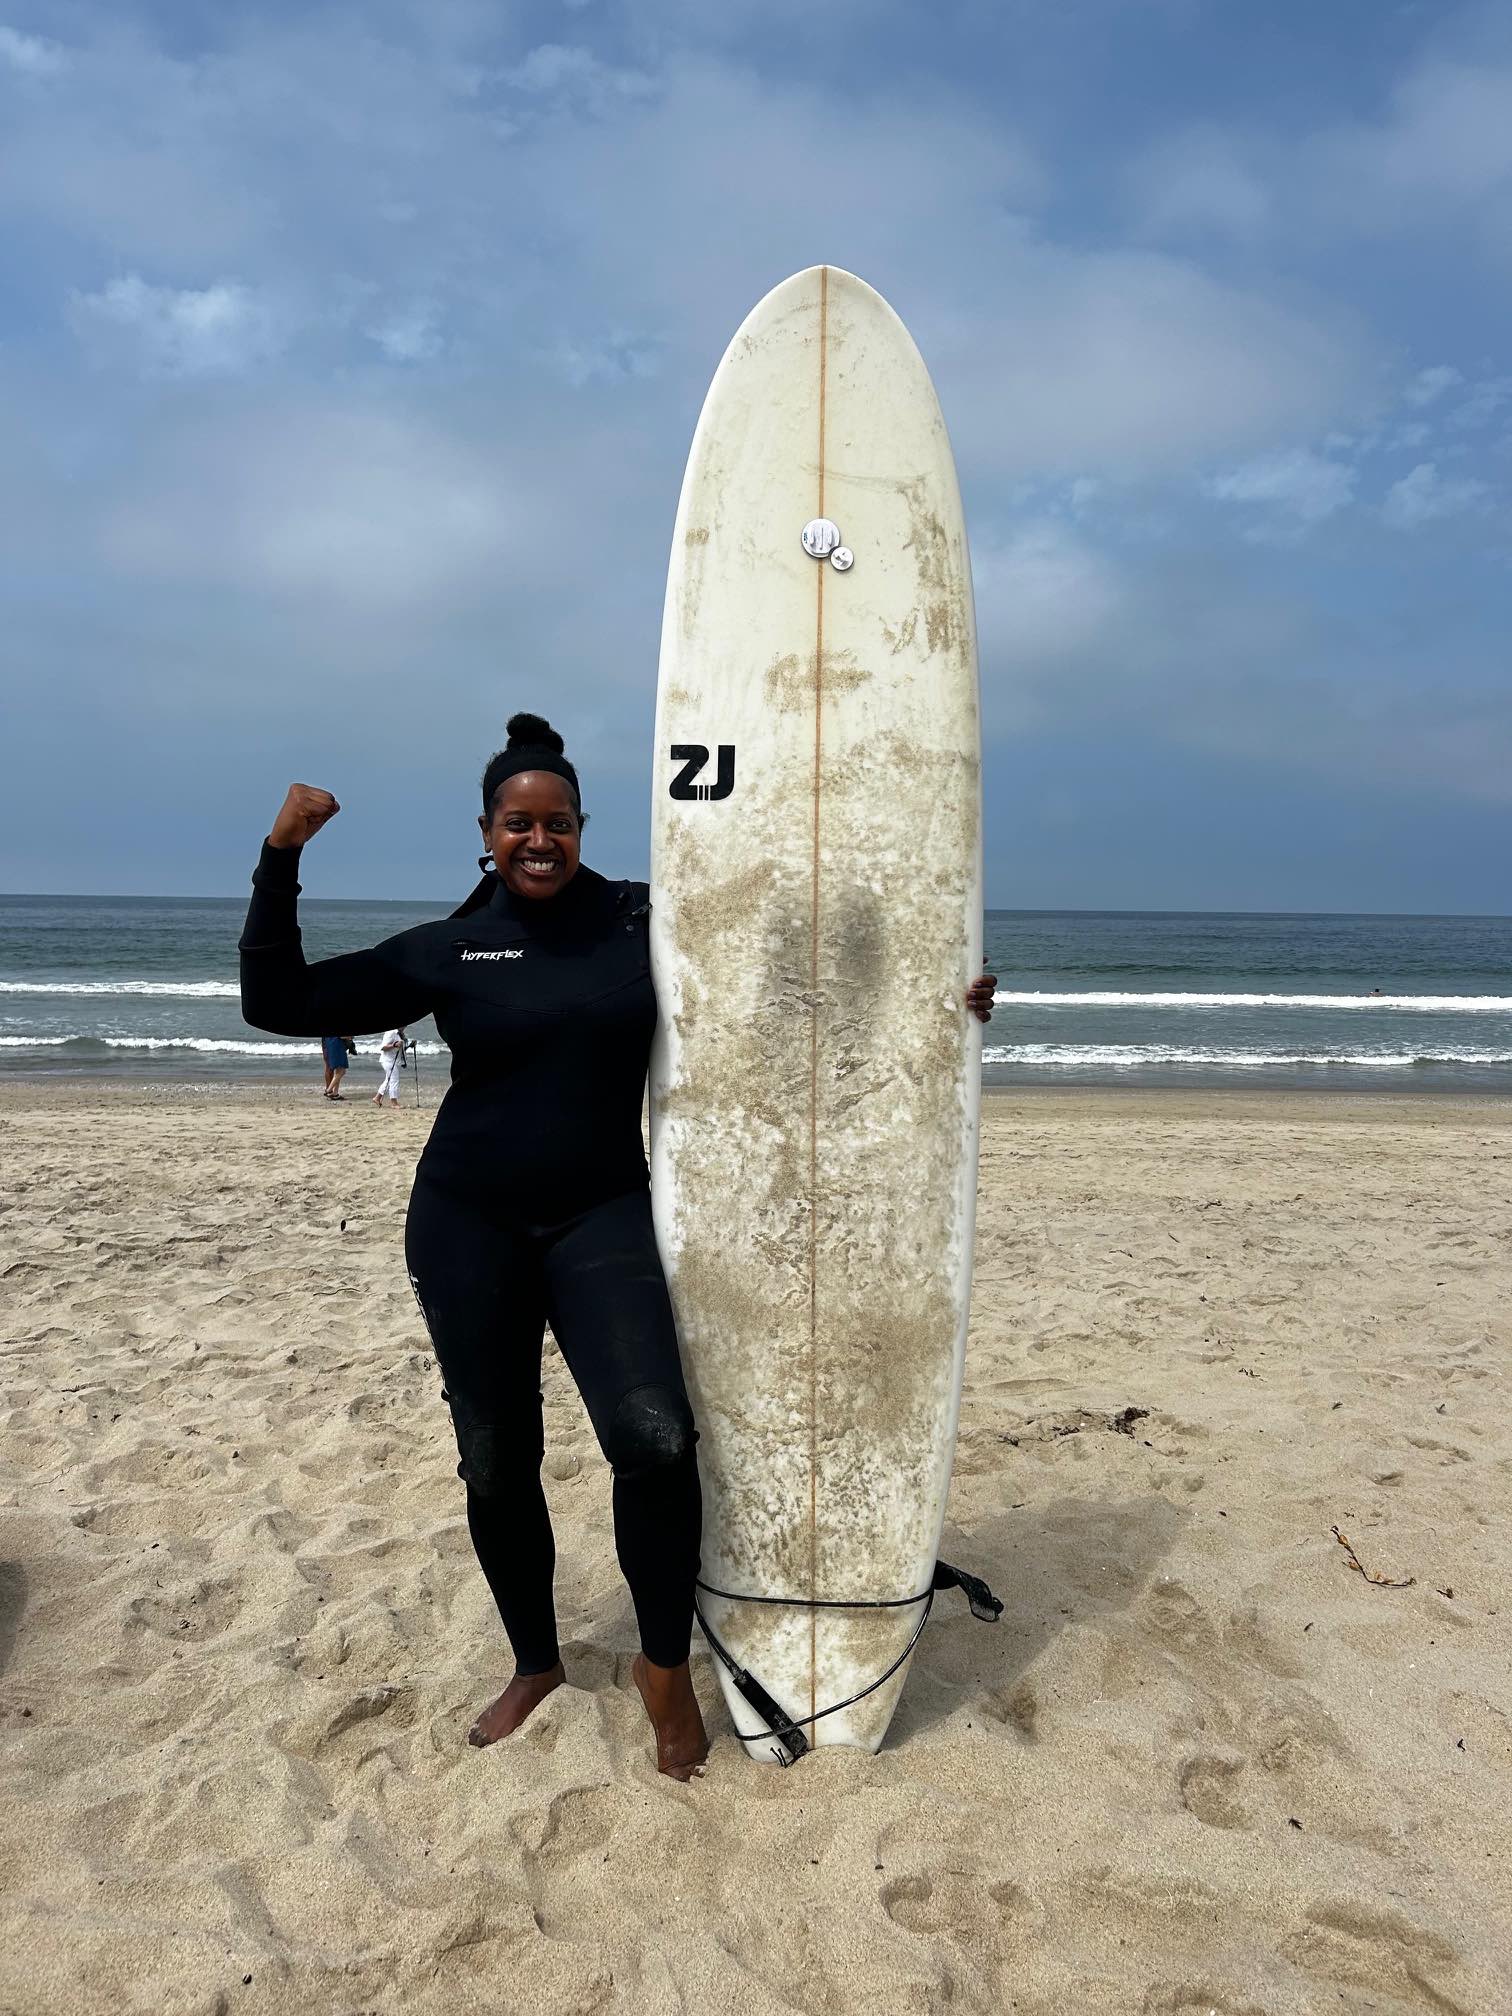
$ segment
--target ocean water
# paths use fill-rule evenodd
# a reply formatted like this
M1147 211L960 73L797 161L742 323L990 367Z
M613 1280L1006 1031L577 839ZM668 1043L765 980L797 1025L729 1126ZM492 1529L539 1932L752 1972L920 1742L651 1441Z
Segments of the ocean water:
M984 1049L984 1082L1003 1085L1103 1084L1505 1092L1512 1089L1512 918L1021 911L988 911L984 939L1000 991ZM241 1022L234 950L245 906L240 899L112 899L0 896L0 1074L149 1075L170 1079L321 1078L317 1044L266 1037ZM363 946L443 912L445 905L302 901L306 951L313 958ZM447 1056L430 1021L416 1027L423 1089L439 1089ZM375 1046L361 1045L349 1086L377 1073Z
M984 1048L984 1082L1024 1086L1050 1083L1502 1092L1512 1090L1512 918L1226 913L988 912L984 940L1000 989Z
M319 1087L322 1068L318 1042L270 1037L248 1027L240 1015L236 944L247 908L244 899L43 897L0 895L0 1076L48 1074L148 1076L171 1080L304 1079ZM302 900L299 907L306 954L311 960L364 947L445 912L444 904ZM438 1090L447 1070L448 1056L429 1018L408 1031L418 1042L422 1090ZM360 1038L346 1089L378 1078L377 1044Z

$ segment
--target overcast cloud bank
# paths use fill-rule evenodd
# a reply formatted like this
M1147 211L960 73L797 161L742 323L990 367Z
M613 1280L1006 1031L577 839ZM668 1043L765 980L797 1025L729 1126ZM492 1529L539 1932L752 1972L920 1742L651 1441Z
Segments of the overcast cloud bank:
M0 311L9 710L0 884L15 888L236 890L289 775L332 785L349 809L320 845L325 893L442 895L466 874L472 782L513 706L546 702L592 778L597 858L621 873L640 868L662 573L682 463L707 379L736 324L768 285L822 257L858 270L891 297L925 349L956 441L975 545L988 749L991 902L1504 909L1512 712L1506 657L1512 381L1504 348L1512 217L1512 53L1491 10L1382 20L1373 6L1270 9L1266 29L1180 8L947 6L937 29L903 4L812 10L617 4L498 9L390 5L251 10L215 19L169 7L16 11L0 30L0 218L14 284Z

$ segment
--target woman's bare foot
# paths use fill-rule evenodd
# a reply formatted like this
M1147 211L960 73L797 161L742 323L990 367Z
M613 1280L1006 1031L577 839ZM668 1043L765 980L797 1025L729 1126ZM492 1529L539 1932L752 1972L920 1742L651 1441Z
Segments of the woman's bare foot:
M632 1663L632 1675L656 1735L658 1770L683 1782L700 1775L709 1751L709 1742L686 1662L670 1669L655 1665L639 1653Z
M564 1667L559 1662L548 1671L531 1675L516 1675L503 1692L481 1714L469 1732L468 1741L473 1747L485 1747L513 1733L545 1698L565 1681Z

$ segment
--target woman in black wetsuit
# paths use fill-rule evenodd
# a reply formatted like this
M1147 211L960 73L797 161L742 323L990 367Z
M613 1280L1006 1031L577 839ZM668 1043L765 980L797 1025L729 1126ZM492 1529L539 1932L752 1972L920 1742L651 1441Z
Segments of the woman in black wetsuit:
M518 715L483 778L484 881L454 917L404 932L372 949L306 965L296 915L300 848L340 809L329 793L294 785L263 848L241 946L242 1013L253 1026L288 1036L395 1026L432 1014L453 1055L452 1082L417 1168L406 1227L406 1260L449 1396L474 1544L515 1653L516 1676L476 1722L469 1739L480 1746L508 1735L563 1680L553 1606L554 1542L539 1473L544 1448L539 1363L548 1319L612 1468L616 1548L634 1603L643 1648L633 1671L656 1733L659 1769L685 1779L699 1768L709 1747L687 1668L702 1514L691 1417L652 1223L639 1117L656 1008L649 968L646 885L608 881L580 863L579 783L558 735L536 716Z
M559 735L535 715L519 714L483 776L484 879L458 912L357 953L306 965L296 913L300 848L340 809L329 792L293 785L263 848L240 950L243 1015L256 1028L294 1036L410 1024L430 1012L452 1052L452 1081L418 1165L405 1231L409 1273L440 1363L458 1445L471 1536L515 1653L516 1675L473 1725L469 1741L484 1746L512 1732L563 1679L553 1607L554 1542L539 1473L544 1449L539 1364L548 1319L612 1469L616 1549L635 1607L642 1649L632 1671L656 1734L658 1769L683 1780L699 1772L709 1746L687 1668L702 1517L693 1425L652 1224L639 1116L657 1009L649 970L647 885L606 880L579 863L582 817L578 781ZM988 1020L993 983L987 975L968 991L967 1007Z

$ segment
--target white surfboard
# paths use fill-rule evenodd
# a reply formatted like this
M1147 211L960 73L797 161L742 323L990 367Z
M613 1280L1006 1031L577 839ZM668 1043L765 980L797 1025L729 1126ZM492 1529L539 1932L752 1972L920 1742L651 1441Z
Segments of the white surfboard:
M907 330L882 298L850 273L818 266L783 282L745 320L716 372L695 434L676 521L661 648L654 773L651 944L661 1014L650 1079L653 1202L698 1425L705 1508L702 1569L701 1607L714 1639L757 1686L743 1693L719 1662L730 1711L753 1756L785 1759L803 1746L766 1733L785 1719L810 1743L878 1747L898 1698L936 1557L953 1455L968 1310L976 1175L980 1034L963 994L981 968L980 755L976 650L968 552L952 453L931 381ZM750 1691L770 1697L778 1715L753 1712Z

